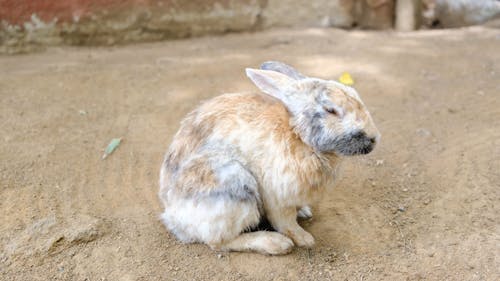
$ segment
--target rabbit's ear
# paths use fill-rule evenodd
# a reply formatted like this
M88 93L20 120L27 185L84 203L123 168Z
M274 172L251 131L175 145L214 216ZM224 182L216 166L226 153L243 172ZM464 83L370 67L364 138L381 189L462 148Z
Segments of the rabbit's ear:
M282 73L295 80L300 80L306 78L306 76L302 75L302 74L292 67L284 63L276 61L268 61L263 63L260 67L263 70L270 70Z
M296 81L281 73L275 71L246 68L246 74L259 89L265 93L277 98L286 103L287 98L286 95L293 87Z

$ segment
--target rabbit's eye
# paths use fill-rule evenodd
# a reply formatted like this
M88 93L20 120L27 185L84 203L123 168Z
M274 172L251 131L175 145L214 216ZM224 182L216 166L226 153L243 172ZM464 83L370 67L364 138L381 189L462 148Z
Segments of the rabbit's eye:
M333 108L325 108L325 110L329 113L337 116L338 114L338 112Z

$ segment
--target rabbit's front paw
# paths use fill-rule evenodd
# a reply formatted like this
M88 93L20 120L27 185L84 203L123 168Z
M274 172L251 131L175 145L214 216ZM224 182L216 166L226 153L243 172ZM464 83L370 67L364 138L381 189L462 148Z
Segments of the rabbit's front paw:
M310 248L314 246L315 242L314 238L311 234L300 228L293 231L287 231L287 235L291 238L298 247L303 247Z

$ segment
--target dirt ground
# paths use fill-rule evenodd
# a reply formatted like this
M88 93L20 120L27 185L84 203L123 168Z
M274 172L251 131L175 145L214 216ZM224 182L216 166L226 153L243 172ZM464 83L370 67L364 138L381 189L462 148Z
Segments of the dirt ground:
M316 29L280 30L108 48L52 48L43 53L0 57L0 280L500 280L500 30L474 26L466 29L427 31L407 34ZM272 257L249 253L217 253L200 244L182 245L169 234L158 219L161 208L157 195L159 170L163 155L183 116L201 101L225 92L254 91L255 87L245 78L244 69L270 59L288 62L310 76L335 79L344 71L350 72L382 135L381 143L371 155L346 160L340 181L314 210L314 218L302 225L316 237L316 245L312 250L296 249L288 256ZM108 158L101 161L103 150L113 137L123 137L122 145Z

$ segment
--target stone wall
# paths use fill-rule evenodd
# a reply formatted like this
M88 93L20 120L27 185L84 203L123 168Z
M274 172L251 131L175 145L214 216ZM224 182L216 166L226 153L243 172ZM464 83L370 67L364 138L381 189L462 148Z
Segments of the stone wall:
M424 8L423 15L424 24L429 26L442 27L458 27L479 24L481 24L490 20L500 19L500 0L422 0Z
M292 0L268 0L266 5L262 11L262 23L264 27L273 26L310 26L339 27L346 28L357 27L375 29L382 29L391 28L393 24L394 12L394 0L318 0L314 1Z
M260 3L256 0L194 0L187 1L165 0L16 0L0 0L0 44L5 51L28 51L38 46L59 44L64 43L74 45L108 45L127 42L147 41L176 38L231 31L249 30L256 25L260 11Z
M129 42L148 41L238 31L248 31L278 26L284 27L297 26L349 27L356 26L379 29L392 27L394 0L211 0L35 0L0 0L0 52L6 53L31 51L41 46L62 44L79 45L108 45Z

